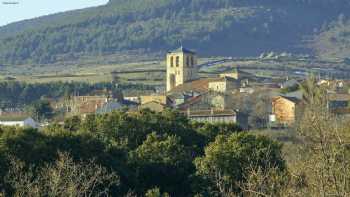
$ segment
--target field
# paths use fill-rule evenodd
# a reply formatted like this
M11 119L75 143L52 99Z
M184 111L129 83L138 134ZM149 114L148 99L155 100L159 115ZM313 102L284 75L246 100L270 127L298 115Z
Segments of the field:
M82 63L78 64L76 62L48 65L9 65L0 67L0 80L16 80L31 83L41 83L55 81L81 81L93 83L98 82L104 82L111 81L113 77L111 73L116 72L121 83L141 83L153 85L162 85L165 81L165 72L166 66L163 60L154 58L150 59L145 58L132 60L132 58L126 59L124 63L120 62L110 63L106 62L92 61L87 58ZM325 77L345 78L349 78L350 71L347 65L341 62L322 62L311 59L298 60L300 59L266 59L256 58L236 59L221 57L212 57L210 58L203 58L199 59L199 64L202 65L209 62L209 64L201 67L200 72L201 77L215 76L216 73L228 72L232 71L235 67L239 66L242 70L253 73L257 76L272 78L283 78L286 76L297 78L304 78L311 73Z

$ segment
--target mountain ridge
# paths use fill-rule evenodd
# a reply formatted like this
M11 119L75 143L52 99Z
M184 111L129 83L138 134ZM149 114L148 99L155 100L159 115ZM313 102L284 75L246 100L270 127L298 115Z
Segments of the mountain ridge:
M320 56L326 51L328 58L336 57L341 58L349 56L350 46L344 46L339 56L322 48L327 45L330 50L339 51L334 45L323 39L327 39L327 31L331 32L338 28L333 25L341 18L346 29L350 28L349 17L345 10L350 9L350 2L343 0L332 1L328 0L300 1L295 0L289 1L284 0L278 1L267 0L263 1L251 0L246 1L240 0L133 0L126 1L112 0L106 5L90 8L60 13L4 26L0 28L0 61L10 64L37 63L43 64L72 59L81 54L95 56L117 53L130 50L145 50L151 52L164 52L171 48L176 48L181 42L207 56L214 55L237 56L256 56L263 52L269 51L314 54ZM345 40L349 39L349 34L343 34Z

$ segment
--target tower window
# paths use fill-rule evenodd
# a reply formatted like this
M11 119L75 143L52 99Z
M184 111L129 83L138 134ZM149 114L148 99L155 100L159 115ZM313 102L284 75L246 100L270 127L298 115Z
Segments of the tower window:
M188 56L187 55L186 62L186 66L189 67L190 67L190 60Z
M174 59L172 55L170 58L170 67L173 67L174 65Z
M178 56L176 56L176 67L179 67L180 61L180 57Z
M194 59L192 55L191 58L191 66L194 66Z

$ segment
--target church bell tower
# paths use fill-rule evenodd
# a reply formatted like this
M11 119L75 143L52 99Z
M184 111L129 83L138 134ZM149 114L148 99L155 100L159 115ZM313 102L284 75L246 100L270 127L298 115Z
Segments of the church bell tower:
M167 85L166 89L168 93L170 91L175 87L181 85L188 81L191 81L198 78L197 73L197 57L195 52L189 50L182 47L180 47L180 48L173 51L167 53L166 61L167 69Z

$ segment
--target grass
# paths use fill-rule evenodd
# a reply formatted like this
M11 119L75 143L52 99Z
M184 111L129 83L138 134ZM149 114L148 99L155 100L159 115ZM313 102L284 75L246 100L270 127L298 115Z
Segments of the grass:
M42 83L56 81L81 81L93 83L98 82L108 82L112 80L111 72L116 71L125 71L155 69L166 69L165 61L159 60L149 60L135 59L134 62L130 60L120 63L109 63L111 64L94 62L88 58L80 64L74 63L71 64L67 63L48 65L26 65L8 66L0 67L0 81L6 80L7 77L15 77L16 80L32 83ZM249 60L243 60L224 63L200 70L202 71L211 72L228 72L230 69L239 65L242 69L249 68L249 70L245 70L259 76L270 77L274 78L279 77L285 77L286 74L291 77L298 77L291 69L298 69L306 72L310 71L309 61L304 62L299 60L278 61L251 59ZM122 82L139 83L154 85L161 85L165 83L165 73L130 73L126 74L118 74ZM224 59L224 57L212 57L210 58L200 58L198 63L201 64L207 62ZM277 68L285 70L285 72L273 70ZM207 74L201 74L201 77L207 77ZM321 63L316 65L322 67Z

